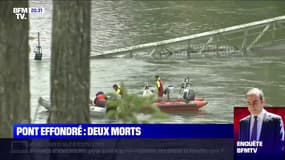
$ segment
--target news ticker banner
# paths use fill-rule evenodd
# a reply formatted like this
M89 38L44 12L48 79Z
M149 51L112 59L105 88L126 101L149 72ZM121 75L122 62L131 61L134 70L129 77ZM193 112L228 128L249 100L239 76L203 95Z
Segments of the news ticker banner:
M16 138L233 138L233 124L15 124L13 130L13 137Z
M0 139L0 151L1 159L11 159L12 156L14 160L20 160L27 159L27 157L38 157L35 159L40 159L44 160L51 159L76 159L73 157L80 157L80 160L88 160L99 159L109 160L113 159L120 160L132 159L139 160L153 159L158 160L203 160L233 160L233 142L231 138L224 139L218 138L204 138L200 139L186 138L172 138L168 139L154 138L112 138L106 139L102 138L68 139L41 139L35 138L33 139ZM4 152L6 155L2 156Z

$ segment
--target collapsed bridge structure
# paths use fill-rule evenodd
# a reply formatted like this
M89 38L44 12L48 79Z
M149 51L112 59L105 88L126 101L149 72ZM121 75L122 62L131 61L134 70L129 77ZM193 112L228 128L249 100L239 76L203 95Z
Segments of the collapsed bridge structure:
M285 16L280 16L278 17L272 18L254 22L229 27L206 32L191 35L172 39L149 43L142 44L103 52L102 54L92 55L91 58L100 58L123 57L146 56L154 58L166 58L175 56L178 57L189 58L194 57L217 56L240 55L244 55L250 52L254 48L263 47L278 43L285 40Z

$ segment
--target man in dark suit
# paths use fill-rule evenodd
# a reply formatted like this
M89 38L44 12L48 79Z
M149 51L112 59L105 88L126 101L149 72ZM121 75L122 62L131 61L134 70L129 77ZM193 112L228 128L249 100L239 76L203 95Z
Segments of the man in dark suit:
M284 159L284 130L282 118L278 115L268 112L264 108L265 100L263 92L257 88L252 88L247 92L246 97L250 114L244 118L240 120L240 124L239 141L262 141L263 145L258 148L258 152L254 155L254 159L258 159L275 160Z

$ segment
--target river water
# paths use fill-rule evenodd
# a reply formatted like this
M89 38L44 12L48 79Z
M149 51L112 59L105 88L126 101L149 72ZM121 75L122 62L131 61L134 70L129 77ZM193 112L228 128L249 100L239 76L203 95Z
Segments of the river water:
M154 75L159 74L166 85L179 85L187 75L191 76L196 95L204 97L210 104L196 112L175 114L170 114L169 118L161 120L161 122L174 123L233 123L233 106L245 106L244 93L251 87L257 87L263 89L268 105L277 106L284 105L285 86L284 82L285 56L282 51L285 47L281 44L277 46L256 51L248 56L195 58L186 60L169 59L161 60L126 58L105 59L91 60L91 86L90 91L93 98L97 91L101 90L111 93L113 84L123 82L131 93L141 93L145 82L154 83ZM176 1L117 1L93 0L92 9L91 54L97 54L107 50L173 38L231 26L264 19L283 15L285 11L285 3L281 1ZM33 119L37 104L37 99L41 96L49 96L50 90L50 60L52 9L52 1L40 0L38 1L30 1L30 7L43 7L46 12L30 15L30 45L32 49L37 43L36 37L37 32L41 32L41 44L43 49L44 59L39 62L32 60L33 56L31 52L30 63L31 93L32 113ZM45 123L47 115L45 109L41 108L33 122ZM93 123L101 123L106 121L100 119L93 119Z

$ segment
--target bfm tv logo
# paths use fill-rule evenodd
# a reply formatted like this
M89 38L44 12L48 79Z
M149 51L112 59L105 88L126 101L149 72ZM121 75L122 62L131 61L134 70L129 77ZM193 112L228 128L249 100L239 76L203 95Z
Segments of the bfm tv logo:
M31 8L13 8L13 13L17 16L15 17L19 20L26 20L27 18L26 14L37 13L44 13L44 8L41 8L33 7Z

